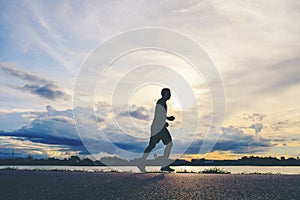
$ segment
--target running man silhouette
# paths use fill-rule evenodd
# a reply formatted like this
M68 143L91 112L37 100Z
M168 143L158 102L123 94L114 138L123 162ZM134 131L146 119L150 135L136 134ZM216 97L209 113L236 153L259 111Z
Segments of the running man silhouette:
M164 88L161 92L162 97L158 100L156 104L154 118L151 127L151 135L150 139L149 144L145 150L142 159L141 157L141 161L138 165L138 167L142 173L146 172L145 169L145 161L152 149L154 149L157 143L159 143L161 139L164 145L166 145L164 150L163 161L161 164L161 171L167 171L171 172L174 171L167 163L171 151L172 145L173 145L171 136L167 128L169 126L168 122L165 121L167 120L172 121L176 118L173 116L167 116L167 106L166 101L170 99L171 95L170 89L166 88Z

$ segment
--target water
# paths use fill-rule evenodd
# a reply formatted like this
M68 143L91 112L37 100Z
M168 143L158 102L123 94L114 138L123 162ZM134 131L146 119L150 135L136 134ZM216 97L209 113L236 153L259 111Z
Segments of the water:
M0 166L0 169L8 168L12 168L32 170L62 170L75 171L98 172L116 171L121 172L128 172L139 173L138 167L130 166L118 166L114 167L98 166ZM284 174L300 174L300 166L215 166L218 168L222 169L222 170L231 172L231 174L252 173L261 173ZM171 168L173 168L178 172L186 171L189 172L197 172L202 171L205 169L210 169L215 167L213 166L175 166ZM150 166L145 168L149 172L159 172L161 167L156 166Z

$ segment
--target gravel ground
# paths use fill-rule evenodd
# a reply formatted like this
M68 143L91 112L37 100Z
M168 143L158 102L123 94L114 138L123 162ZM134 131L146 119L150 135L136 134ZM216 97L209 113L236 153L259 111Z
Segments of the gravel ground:
M128 173L98 172L91 173L87 172L42 171L28 171L0 170L0 199L3 200L35 200L53 199L57 200L62 199L66 200L71 199L78 200L83 199L87 200L94 199L190 199L290 199L300 199L300 175L248 175L198 174L177 174L155 173L142 174Z

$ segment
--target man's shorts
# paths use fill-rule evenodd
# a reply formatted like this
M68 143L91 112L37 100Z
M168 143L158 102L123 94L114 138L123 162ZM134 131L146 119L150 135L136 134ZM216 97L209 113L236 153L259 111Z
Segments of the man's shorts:
M149 144L150 143L155 144L160 142L161 139L164 145L165 145L169 144L172 140L171 136L167 128L165 126L163 129L156 134L152 136L151 136Z

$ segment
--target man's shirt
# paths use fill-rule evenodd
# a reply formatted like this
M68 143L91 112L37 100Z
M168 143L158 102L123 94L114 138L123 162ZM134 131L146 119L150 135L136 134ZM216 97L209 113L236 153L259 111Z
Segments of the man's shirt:
M167 114L167 105L165 100L159 99L156 104L154 118L151 127L151 134L152 136L156 134L165 127L166 120Z

